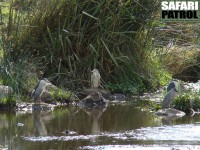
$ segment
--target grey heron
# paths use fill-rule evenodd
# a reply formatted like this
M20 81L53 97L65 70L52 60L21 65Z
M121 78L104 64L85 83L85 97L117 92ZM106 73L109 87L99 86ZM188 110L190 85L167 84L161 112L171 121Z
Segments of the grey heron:
M46 88L48 85L52 85L50 81L46 78L44 78L38 82L38 85L37 85L33 94L33 97L34 101L37 101L41 96L46 89Z
M95 69L92 71L91 78L91 86L94 90L95 89L99 88L100 84L100 77L101 79L100 74L98 70L99 69Z

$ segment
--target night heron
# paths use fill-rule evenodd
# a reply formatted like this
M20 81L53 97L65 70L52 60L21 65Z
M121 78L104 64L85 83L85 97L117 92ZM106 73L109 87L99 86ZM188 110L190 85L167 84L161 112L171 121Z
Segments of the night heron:
M94 90L98 88L99 88L100 84L100 77L101 79L100 74L98 70L99 69L95 69L92 71L91 78L91 86Z
M162 103L162 108L166 108L169 107L169 106L174 99L179 95L178 90L175 88L174 88L170 90L165 96Z
M167 92L168 92L172 89L174 89L174 88L178 90L179 89L178 85L179 87L179 84L177 80L172 80L169 84L167 88Z
M165 96L162 103L162 108L166 108L169 107L169 106L174 99L184 90L184 86L183 84L178 82L179 81L173 80L169 83L169 84L167 88L167 92L168 92Z
M52 85L50 81L46 78L44 78L38 82L38 85L37 85L33 94L33 97L34 101L37 101L41 96L46 89L46 88L48 85Z

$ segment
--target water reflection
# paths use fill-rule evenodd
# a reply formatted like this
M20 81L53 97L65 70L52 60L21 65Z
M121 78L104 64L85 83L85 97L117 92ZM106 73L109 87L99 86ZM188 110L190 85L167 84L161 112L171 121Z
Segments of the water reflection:
M162 125L173 125L173 122L177 119L181 117L178 116L158 116L163 119L161 119Z
M106 111L107 107L105 107L103 108L86 109L83 109L84 112L87 113L90 118L92 118L91 134L94 135L100 135L101 131L100 119L103 113ZM97 143L99 140L99 136L92 136L91 141L91 145L93 145L93 143Z
M81 109L74 107L58 109L52 112L28 114L0 113L0 146L6 147L9 149L19 150L50 149L77 149L88 146L97 147L101 145L122 145L122 149L126 147L126 145L134 144L138 147L150 145L159 145L163 146L176 145L186 145L189 143L196 145L200 142L200 135L198 134L200 130L200 115L192 116L185 116L181 118L161 118L146 110L136 107L130 103L125 105L110 105L106 108L98 109ZM63 131L74 131L74 134L63 134ZM25 126L17 126L17 123L21 123Z
M83 109L83 111L87 113L92 119L92 126L91 131L93 135L96 134L100 134L101 130L100 132L100 125L99 120L103 113L106 111L107 107L103 108L99 108L89 109Z
M43 120L41 116L41 113L39 112L34 112L33 117L34 115L34 121L35 127L36 127L38 131L40 136L44 136L47 135L47 130Z

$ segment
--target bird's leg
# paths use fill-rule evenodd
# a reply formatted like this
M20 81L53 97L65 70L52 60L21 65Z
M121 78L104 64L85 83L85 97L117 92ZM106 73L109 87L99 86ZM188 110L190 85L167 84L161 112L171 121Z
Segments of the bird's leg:
M95 93L95 89L96 88L92 87L93 91L93 93Z
M96 93L97 92L96 87L93 87L93 93Z

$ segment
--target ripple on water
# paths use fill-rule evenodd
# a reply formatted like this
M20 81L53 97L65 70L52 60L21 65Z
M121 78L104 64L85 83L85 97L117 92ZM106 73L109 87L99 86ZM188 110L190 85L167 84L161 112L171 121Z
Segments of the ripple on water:
M177 145L173 146L163 145L165 146L155 145L146 146L136 145L102 145L100 146L84 146L79 149L84 150L134 150L132 149L137 150L142 150L140 149L145 150L199 150L200 148L200 146L183 145Z
M39 141L43 142L48 141L55 141L53 140L62 141L66 141L81 140L87 140L98 137L98 135L80 135L76 136L37 136L39 137L33 136L29 136L25 137L27 136L22 136L22 137L24 140L36 142Z
M137 139L150 140L158 140L165 141L163 140L181 141L195 141L199 142L200 140L200 125L196 124L189 124L187 125L182 125L168 126L156 127L152 127L137 129L135 133L138 135ZM140 133L138 134L137 134L137 132ZM132 134L130 133L129 133L130 135ZM146 138L143 138L144 137Z
M102 137L102 141L103 140L107 138L115 140L115 139L123 141L129 140L130 141L136 141L134 140L141 141L158 141L156 142L163 141L171 141L171 143L176 143L189 144L187 143L194 144L198 144L200 141L200 125L198 124L190 124L188 125L178 125L172 126L152 127L142 128L134 130L120 132L116 133L110 132L102 132L101 134L93 135L88 135L60 136L37 136L39 137L33 136L25 136L21 137L25 140L32 141L42 141L40 142L47 141L52 141L56 140L61 141L85 140L91 140L95 138Z

